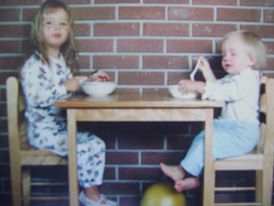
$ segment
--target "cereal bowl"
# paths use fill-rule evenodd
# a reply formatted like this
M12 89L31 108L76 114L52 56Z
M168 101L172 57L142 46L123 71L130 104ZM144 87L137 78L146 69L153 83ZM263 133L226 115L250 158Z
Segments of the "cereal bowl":
M197 96L197 93L194 92L182 94L178 89L178 85L172 85L168 86L169 93L173 96L173 97L181 99L193 99L197 98L198 94Z
M116 88L116 84L117 83L108 81L104 82L89 82L87 81L82 84L81 83L81 87L84 93L86 93L88 95L96 97L102 97L110 95Z

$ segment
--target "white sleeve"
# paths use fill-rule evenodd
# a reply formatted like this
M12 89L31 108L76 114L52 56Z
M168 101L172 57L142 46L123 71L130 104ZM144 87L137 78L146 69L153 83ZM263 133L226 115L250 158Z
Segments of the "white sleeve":
M256 91L258 79L256 75L251 75L247 74L249 75L241 75L233 77L225 77L213 83L208 82L205 87L205 91L202 96L203 99L222 100L229 102L230 101L235 101L253 94L251 93L255 91Z

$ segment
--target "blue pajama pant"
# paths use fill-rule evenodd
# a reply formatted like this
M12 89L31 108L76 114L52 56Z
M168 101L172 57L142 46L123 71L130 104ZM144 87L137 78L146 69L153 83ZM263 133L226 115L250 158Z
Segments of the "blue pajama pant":
M247 153L251 151L256 145L259 139L260 134L259 125L254 124L224 120L214 120L213 129L213 160L217 159L230 157L242 155ZM203 130L193 140L192 144L183 160L179 164L190 174L194 176L199 176L204 166L204 140L205 134Z

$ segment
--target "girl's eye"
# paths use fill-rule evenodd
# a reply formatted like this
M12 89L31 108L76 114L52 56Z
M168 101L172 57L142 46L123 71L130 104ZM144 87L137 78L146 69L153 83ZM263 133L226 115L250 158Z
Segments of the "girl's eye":
M61 25L63 26L67 26L69 24L66 22L62 22Z
M51 25L53 23L51 21L47 21L46 23L45 21L45 25Z

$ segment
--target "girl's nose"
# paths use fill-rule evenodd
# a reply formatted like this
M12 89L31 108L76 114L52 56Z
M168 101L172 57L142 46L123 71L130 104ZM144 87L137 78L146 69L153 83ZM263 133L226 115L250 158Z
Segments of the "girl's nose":
M54 29L60 29L62 27L60 25L56 24L54 24Z
M61 27L61 25L57 23L53 23L51 26L51 28L55 30L56 29L60 29Z

